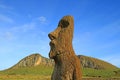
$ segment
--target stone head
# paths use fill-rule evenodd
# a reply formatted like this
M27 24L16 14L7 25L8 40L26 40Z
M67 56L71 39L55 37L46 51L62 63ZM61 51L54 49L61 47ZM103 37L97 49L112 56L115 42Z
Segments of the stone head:
M49 53L49 57L53 59L58 55L66 51L67 51L71 50L72 46L73 31L74 29L74 21L72 16L64 16L59 22L57 28L52 32L48 34L48 35L50 39L51 40L50 45L51 48Z

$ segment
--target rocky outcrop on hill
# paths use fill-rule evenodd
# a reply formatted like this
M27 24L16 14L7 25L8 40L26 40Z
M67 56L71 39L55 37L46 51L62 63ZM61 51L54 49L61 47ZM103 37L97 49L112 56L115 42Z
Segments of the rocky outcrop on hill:
M37 66L41 64L41 65L52 66L54 65L54 61L52 60L41 56L40 54L36 53L37 54L33 54L26 57L21 60L15 65L11 68L16 68L29 67Z
M81 62L82 66L82 67L87 68L100 69L116 69L117 67L109 63L102 60L100 60L96 58L88 57L89 56L78 55L79 58Z
M81 63L84 68L91 68L98 69L102 69L102 67L101 66L96 64L92 59L81 55L77 56L79 57L80 60L81 58Z

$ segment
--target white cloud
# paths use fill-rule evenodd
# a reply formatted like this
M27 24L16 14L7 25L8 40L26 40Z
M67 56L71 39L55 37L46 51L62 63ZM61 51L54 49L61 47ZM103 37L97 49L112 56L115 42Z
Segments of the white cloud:
M33 23L29 23L31 24L25 24L21 27L23 31L32 30L35 26L35 24Z
M47 19L45 18L47 17L41 16L37 19L41 22L39 23L44 23L42 24L46 23Z
M8 17L4 15L1 15L0 13L0 21L2 22L13 23L15 21L13 19Z
M33 30L35 27L36 26L35 23L28 23L24 24L20 26L13 27L12 26L11 31L16 32L20 32L18 31L22 32L26 32L30 30Z
M2 29L2 27L0 31L1 31L0 34L0 39L3 40L10 40L18 38L20 36L22 35L20 34L27 33L28 33L32 31L32 32L36 32L37 33L32 34L35 36L39 34L40 35L46 35L46 33L40 29L40 26L37 26L37 25L45 22L46 21L45 17L39 17L39 19L38 21L38 18L34 19L36 20L28 23L22 24L18 26L13 26L9 27L9 29L6 27ZM0 15L0 21L4 21L3 20L7 22L13 22L13 20L3 15ZM37 32L38 27L39 28L39 32ZM41 23L37 22L39 21L40 19Z
M2 31L0 34L0 38L1 42L14 40L15 38L14 32L13 34L11 31Z
M34 24L36 23L27 23L29 24L24 24L19 26L11 27L9 27L9 30L7 27L3 29L1 27L0 32L0 40L4 41L8 40L7 41L11 40L9 41L17 39L22 33L25 33L29 31L34 30L36 25Z
M14 9L12 7L1 4L0 3L0 8L5 9Z

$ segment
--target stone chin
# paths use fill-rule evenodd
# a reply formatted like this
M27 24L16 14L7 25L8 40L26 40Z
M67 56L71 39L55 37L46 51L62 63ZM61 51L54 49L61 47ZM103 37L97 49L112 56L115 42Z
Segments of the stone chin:
M50 45L50 49L49 56L52 60L55 56L55 49L56 51L55 47L55 43L54 43L51 41L49 45Z
M57 56L63 52L63 50L55 48L56 47L51 47L49 54L49 56L51 59L55 59Z
M60 54L59 50L56 51L55 49L51 49L49 53L49 57L52 59L55 59L55 57L58 57L56 56Z
M52 50L50 50L49 55L50 59L54 59L55 57L54 53L55 54Z

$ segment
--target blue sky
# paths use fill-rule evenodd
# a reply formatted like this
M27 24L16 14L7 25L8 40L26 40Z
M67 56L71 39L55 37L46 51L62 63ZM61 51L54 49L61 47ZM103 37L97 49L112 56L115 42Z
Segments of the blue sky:
M75 26L73 43L74 49L77 55L83 55L90 56L104 60L109 62L119 67L120 67L120 34L120 5L120 0L68 0L16 0L12 1L10 0L0 0L0 70L2 70L10 67L15 64L20 60L25 57L33 53L39 53L43 56L48 57L49 49L50 51L48 33L49 33L54 30L57 26L58 22L62 17L66 15L70 15L74 16Z

